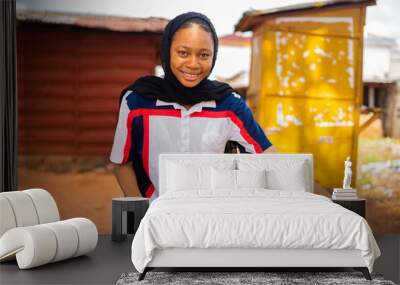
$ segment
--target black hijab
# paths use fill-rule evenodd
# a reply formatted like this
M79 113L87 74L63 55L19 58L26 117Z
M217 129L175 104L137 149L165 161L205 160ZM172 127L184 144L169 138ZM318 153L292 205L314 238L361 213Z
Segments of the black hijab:
M210 74L215 64L218 50L218 38L213 25L207 16L194 12L189 12L177 16L168 23L163 34L161 50L161 56L162 66L164 70L164 78L153 76L145 76L138 79L132 84L122 91L120 102L124 94L129 90L148 99L159 99L168 102L175 102L183 104L193 105L202 101L215 100L219 100L225 97L234 91L228 84L217 81L208 80L206 76L199 84L194 87L190 88L183 86L177 79L172 72L170 66L170 49L173 36L178 29L186 22L193 19L199 19L210 27L214 44L214 49L212 65Z

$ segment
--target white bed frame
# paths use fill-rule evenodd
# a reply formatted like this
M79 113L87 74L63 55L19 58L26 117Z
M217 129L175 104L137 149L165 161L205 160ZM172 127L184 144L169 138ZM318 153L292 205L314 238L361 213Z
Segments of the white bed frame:
M256 249L250 248L215 249L171 248L169 249L156 250L152 259L147 266L144 272L139 276L139 280L143 279L147 271L161 267L165 268L178 267L232 267L240 269L244 268L257 267L263 268L272 267L352 267L363 272L366 279L371 280L369 272L359 250L340 250L318 249ZM166 170L167 161L187 159L192 161L195 160L207 160L212 166L213 160L223 159L248 158L263 156L263 159L274 160L290 159L291 160L305 160L309 166L307 191L312 193L314 181L313 178L313 159L312 154L161 154L159 161L159 192L161 196L166 190L164 186L167 179Z

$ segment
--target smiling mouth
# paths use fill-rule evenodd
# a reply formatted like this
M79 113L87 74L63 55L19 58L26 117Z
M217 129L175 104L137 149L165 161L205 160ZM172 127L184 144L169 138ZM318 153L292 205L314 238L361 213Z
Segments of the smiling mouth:
M182 71L183 77L186 79L184 80L191 81L196 81L200 76L200 74L195 74L187 73Z

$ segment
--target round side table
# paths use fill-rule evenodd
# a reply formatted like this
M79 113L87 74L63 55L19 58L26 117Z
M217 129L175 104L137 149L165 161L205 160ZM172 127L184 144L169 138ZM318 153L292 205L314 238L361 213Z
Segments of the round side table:
M139 226L141 220L144 216L149 206L149 199L140 197L122 197L118 198L112 198L112 241L124 241L129 234L135 234Z

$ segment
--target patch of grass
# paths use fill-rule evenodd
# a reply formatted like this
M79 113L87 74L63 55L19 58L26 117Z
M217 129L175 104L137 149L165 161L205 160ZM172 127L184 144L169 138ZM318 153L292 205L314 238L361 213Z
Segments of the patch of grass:
M359 148L358 158L359 164L365 164L384 161L398 159L400 156L400 140L391 138L359 138Z
M358 181L359 185L363 185L372 184L372 182L371 175L363 175L362 177L358 179Z
M388 145L395 144L400 145L400 139L390 138L359 138L359 146L360 148L367 147L383 147Z
M378 155L379 154L371 153L373 154L369 154L363 157L362 158L361 164L362 162L362 164L366 164L376 162L383 161L382 156Z

